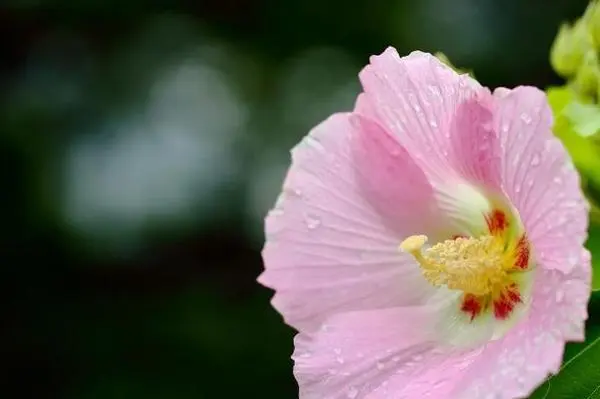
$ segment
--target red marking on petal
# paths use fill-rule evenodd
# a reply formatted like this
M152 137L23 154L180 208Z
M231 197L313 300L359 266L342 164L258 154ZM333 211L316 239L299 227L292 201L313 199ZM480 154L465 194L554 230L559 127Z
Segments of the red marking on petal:
M516 257L514 265L517 268L522 270L527 269L529 264L530 250L530 246L528 240L524 234L519 240L516 249Z
M503 211L496 209L491 212L486 218L486 221L488 225L488 228L491 234L498 234L503 232L507 228L509 224L506 215Z
M482 302L479 298L474 295L470 294L465 294L463 298L461 309L464 312L470 314L470 319L473 320L477 315L481 313L482 309Z
M510 314L514 309L516 305L522 301L517 285L513 283L504 290L498 297L494 299L493 303L494 311L494 316L498 319L503 320L508 318Z

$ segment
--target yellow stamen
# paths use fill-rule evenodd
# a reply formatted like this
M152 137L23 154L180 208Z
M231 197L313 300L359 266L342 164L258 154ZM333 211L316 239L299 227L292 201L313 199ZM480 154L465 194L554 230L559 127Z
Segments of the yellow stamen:
M419 235L407 237L400 245L400 249L414 256L421 267L425 278L435 286L446 286L451 289L455 289L475 295L485 295L491 293L500 286L505 284L507 277L507 272L510 267L510 260L506 253L502 238L488 235L477 238L464 238L460 237L454 240L447 240L422 251L423 247L427 240L427 236Z

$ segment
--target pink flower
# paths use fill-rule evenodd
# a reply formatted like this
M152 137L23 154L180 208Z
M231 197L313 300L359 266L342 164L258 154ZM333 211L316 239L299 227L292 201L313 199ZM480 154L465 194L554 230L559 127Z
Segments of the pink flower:
M276 291L272 304L299 333L295 339L294 368L302 399L485 398L517 398L526 396L550 374L558 371L566 341L583 339L591 279L590 256L583 246L586 236L588 207L580 190L578 176L560 142L551 134L552 117L544 93L535 88L497 89L493 94L466 75L459 75L428 54L416 52L402 58L390 47L360 72L363 89L352 112L333 115L310 132L292 151L292 163L276 206L266 218L265 270L258 281Z

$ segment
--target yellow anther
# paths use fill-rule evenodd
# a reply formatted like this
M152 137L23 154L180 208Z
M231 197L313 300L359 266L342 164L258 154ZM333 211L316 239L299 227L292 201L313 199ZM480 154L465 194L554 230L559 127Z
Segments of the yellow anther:
M400 249L403 251L411 254L416 251L420 251L423 246L427 241L427 236L423 235L414 235L405 239L400 245Z
M490 293L497 287L506 282L507 269L510 265L510 257L506 254L502 238L491 236L484 236L477 238L459 238L438 243L422 252L422 248L427 241L427 237L422 235L408 237L401 243L400 249L413 255L421 267L425 278L435 286L446 286L451 289L455 289L475 295L485 295Z

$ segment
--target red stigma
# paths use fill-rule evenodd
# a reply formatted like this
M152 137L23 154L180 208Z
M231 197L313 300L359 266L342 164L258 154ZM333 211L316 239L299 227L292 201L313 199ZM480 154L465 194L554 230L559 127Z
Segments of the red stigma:
M516 259L514 264L515 268L522 269L527 269L529 262L530 251L529 242L524 234L519 240L516 249Z
M488 225L488 228L491 234L495 234L503 232L508 226L508 221L504 212L497 209L492 211L490 215L486 217L486 221Z
M461 308L463 312L470 314L470 318L471 322L482 310L482 305L480 300L474 295L470 294L466 294L463 298L463 302Z
M493 301L494 315L497 319L502 320L507 319L510 314L513 310L517 304L521 302L521 297L517 285L513 283Z

